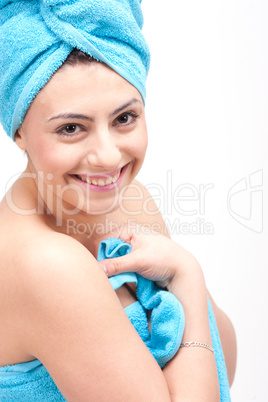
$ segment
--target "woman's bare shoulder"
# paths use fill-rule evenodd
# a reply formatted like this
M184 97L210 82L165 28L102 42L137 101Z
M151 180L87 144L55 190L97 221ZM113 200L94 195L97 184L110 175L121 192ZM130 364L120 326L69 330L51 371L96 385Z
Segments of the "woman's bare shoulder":
M34 262L43 261L49 262L58 261L64 262L70 258L75 256L77 258L87 258L95 260L91 253L80 243L70 236L50 230L44 230L41 229L37 230L33 230L23 234L19 241L17 238L17 244L22 254L20 257L17 253L16 262L20 264L24 262L27 264ZM25 258L22 259L21 256Z
M2 280L1 293L6 296L13 295L13 303L15 309L23 308L22 315L28 312L24 307L27 306L30 299L45 303L51 296L53 289L57 288L57 292L64 291L69 282L70 285L76 281L82 280L86 270L88 275L94 275L97 269L101 271L94 257L82 244L68 236L53 231L40 228L33 229L31 224L22 231L18 231L13 237L11 242L6 244L4 261L6 262L0 266Z
M13 269L21 285L25 287L25 294L38 291L40 296L43 290L48 293L50 286L54 286L54 282L57 283L58 290L65 283L59 279L68 278L71 280L77 280L84 275L85 270L89 273L93 271L100 270L95 258L85 247L76 240L66 235L49 230L39 230L26 233L17 240L16 245L16 252L13 256Z
M156 203L148 190L145 185L138 181L139 180L134 180L132 184L128 188L122 195L120 205L118 210L114 214L115 220L119 218L119 222L129 222L131 226L131 224L137 224L142 225L153 231L158 232L168 237L169 237L168 230L166 226L163 218Z
M139 401L143 394L148 399L155 374L161 378L161 374L155 364L154 360L132 326L107 278L94 258L86 248L71 238L56 234L52 235L48 234L41 239L33 239L24 252L22 285L24 292L23 305L20 312L26 329L23 342L27 352L42 362L67 400L104 400L108 392L112 399L128 400L129 395L137 393ZM127 387L128 379L134 375L134 384L142 383L137 389L129 383ZM151 385L144 391L144 379ZM154 376L147 376L146 371L153 372ZM165 394L165 387L162 383L161 392Z

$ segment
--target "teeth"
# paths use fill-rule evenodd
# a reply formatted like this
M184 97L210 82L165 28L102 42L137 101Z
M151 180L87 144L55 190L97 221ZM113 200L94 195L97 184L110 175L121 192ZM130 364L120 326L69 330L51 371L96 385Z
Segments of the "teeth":
M82 177L78 175L77 176L83 181L89 184L92 184L98 186L103 186L108 185L112 183L114 183L118 180L121 171L120 171L113 176L111 176L106 179L100 179L94 178L96 179L91 179L88 177Z
M105 184L108 185L112 183L112 179L110 178L107 179Z
M119 176L115 176L112 180L113 183L116 182Z

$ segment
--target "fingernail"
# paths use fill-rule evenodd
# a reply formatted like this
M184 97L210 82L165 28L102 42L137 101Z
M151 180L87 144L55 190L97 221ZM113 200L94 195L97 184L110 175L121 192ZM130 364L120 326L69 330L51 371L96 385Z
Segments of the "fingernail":
M104 264L100 264L100 266L107 276L107 271L108 273L106 266Z

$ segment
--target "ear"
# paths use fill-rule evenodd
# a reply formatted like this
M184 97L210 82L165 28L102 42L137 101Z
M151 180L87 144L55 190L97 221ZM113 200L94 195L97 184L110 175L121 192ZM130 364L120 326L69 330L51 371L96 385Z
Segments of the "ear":
M26 150L26 148L23 137L22 132L21 126L16 132L14 138L16 144L20 149L25 150Z

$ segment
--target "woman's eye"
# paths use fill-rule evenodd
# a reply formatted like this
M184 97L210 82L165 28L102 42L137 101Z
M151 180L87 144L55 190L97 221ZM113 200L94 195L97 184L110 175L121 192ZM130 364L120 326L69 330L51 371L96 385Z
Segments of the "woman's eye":
M138 115L132 112L125 112L116 118L115 124L123 125L129 125L133 123L138 117Z
M75 132L77 127L76 125L72 124L68 125L67 125L65 129L66 132L70 134Z
M79 132L79 126L76 124L67 124L58 130L57 133L64 136L70 136Z

